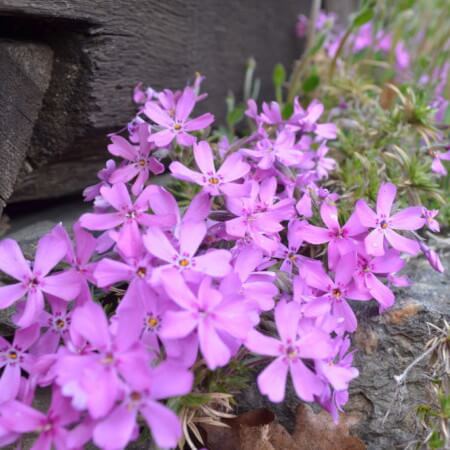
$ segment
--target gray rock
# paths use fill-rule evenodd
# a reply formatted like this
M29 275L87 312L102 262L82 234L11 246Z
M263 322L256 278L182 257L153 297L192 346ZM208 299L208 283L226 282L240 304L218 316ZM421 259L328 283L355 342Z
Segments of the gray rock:
M442 325L443 319L450 320L449 277L450 254L442 258L447 271L443 274L435 273L424 259L411 260L408 265L407 273L414 282L413 286L398 293L395 307L379 316L374 302L364 303L354 302L359 319L359 327L353 341L356 347L355 363L360 371L360 376L351 384L349 401L345 409L353 426L351 431L366 443L368 450L403 448L422 437L422 431L417 427L416 414L417 405L433 403L430 383L426 376L430 364L426 358L411 370L403 386L399 388L393 376L401 374L408 365L424 352L425 345L433 336L433 331L427 324ZM253 384L237 398L240 412L261 407L268 407L276 413L279 420L289 431L293 428L296 408L299 402L291 386L289 386L284 403L273 405L258 393L257 386Z

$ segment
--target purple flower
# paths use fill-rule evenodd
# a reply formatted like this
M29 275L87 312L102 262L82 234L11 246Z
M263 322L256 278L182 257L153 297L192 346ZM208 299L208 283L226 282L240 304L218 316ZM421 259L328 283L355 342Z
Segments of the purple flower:
M147 124L141 124L139 127L139 147L132 145L124 138L116 135L111 137L112 143L108 147L108 151L115 156L123 158L126 162L125 165L120 166L110 175L109 180L112 184L119 183L126 183L136 178L131 190L134 195L139 195L142 191L147 180L150 172L154 174L160 174L164 172L164 165L159 162L155 157L150 156L150 152L154 149L148 141L149 136Z
M306 110L302 108L297 97L294 102L294 113L289 122L291 127L302 132L312 132L322 139L335 139L337 135L337 128L335 124L331 123L318 124L317 122L324 111L324 106L314 99L308 106Z
M42 328L48 329L42 334L37 342L32 346L32 354L41 355L55 353L58 348L61 341L68 345L70 340L69 333L69 329L71 321L71 313L67 309L67 302L53 296L48 296L48 301L51 310L50 312L42 311L39 322Z
M111 159L106 162L106 167L102 169L98 172L98 177L101 181L94 185L87 187L83 192L84 199L86 202L94 200L100 193L100 188L104 186L109 186L111 181L109 181L111 174L116 170L116 164L114 160Z
M267 252L272 254L278 247L277 233L281 231L284 227L279 223L283 220L288 220L293 216L294 210L291 199L285 198L280 200L276 194L277 184L275 177L270 177L259 184L253 181L250 197L246 198L237 198L227 197L227 206L228 210L237 216L239 216L226 222L226 230L229 235L242 238L248 237L253 240L255 244Z
M447 174L447 170L441 161L444 160L450 161L450 150L447 151L443 153L431 151L433 159L432 164L432 171L442 176L448 175Z
M306 36L308 27L308 19L309 18L302 14L298 16L296 26L296 33L297 37L302 38Z
M352 280L356 267L356 256L354 252L343 255L336 266L334 280L327 275L323 268L315 265L305 265L301 267L300 273L308 285L313 288L322 293L323 298L328 302L328 307L331 314L337 321L339 327L348 332L355 332L357 325L357 319L352 309L346 300L348 299L359 300L368 300L372 297L356 287Z
M200 143L194 146L194 158L201 173L192 171L178 161L172 162L169 168L175 178L188 181L193 182L203 187L203 190L213 196L222 195L240 196L249 194L246 184L238 184L233 182L245 176L250 171L250 166L244 162L241 154L235 153L227 157L220 168L216 172L213 155L210 145L205 141L201 141Z
M315 396L319 396L324 388L324 384L316 374L305 364L304 359L316 360L331 357L332 349L328 334L317 328L311 328L303 333L299 330L300 310L299 305L293 302L287 303L282 301L275 307L275 320L280 339L263 335L255 330L250 332L245 342L246 347L251 351L263 355L273 356L277 358L259 374L257 380L258 386L261 393L267 395L272 402L281 402L284 398L288 372L290 372L296 393L302 399L306 401L313 401Z
M38 437L32 448L36 450L46 450L51 448L62 449L68 448L67 444L69 431L68 427L78 420L79 413L71 408L68 399L63 397L57 388L54 388L52 392L52 401L49 409L46 414L39 411L23 403L14 400L2 405L2 421L6 428L14 432L21 433L36 433Z
M163 189L152 185L147 187L137 198L134 203L132 202L126 186L122 183L118 183L110 187L102 187L100 190L102 196L116 212L104 213L86 213L81 216L79 220L80 225L85 228L91 230L108 230L123 226L127 227L136 224L143 226L172 226L175 222L175 217L170 214L160 213L158 206L163 199ZM156 214L152 215L148 213L150 207L154 210Z
M33 369L34 357L27 352L27 351L39 337L39 325L36 323L29 327L16 331L12 345L2 337L0 337L0 367L4 369L0 379L0 404L16 398L19 391L21 379L21 369L29 373Z
M212 250L200 255L195 256L207 233L207 228L205 222L200 222L186 221L181 224L179 231L178 250L176 250L164 233L159 228L153 227L149 228L143 239L148 252L167 263L160 267L160 271L173 266L180 271L190 270L196 272L207 274L214 277L224 277L231 269L230 265L231 255L227 250Z
M400 71L404 71L409 68L410 64L410 55L408 51L405 46L403 41L399 41L396 46L395 49L396 65L399 70Z
M346 338L336 338L333 344L333 354L328 358L324 360L318 360L315 365L317 373L325 379L337 391L347 390L350 381L358 376L359 372L357 369L351 366L353 361L353 354L348 352L350 345L350 340L347 336Z
M260 140L256 143L255 149L242 149L242 152L246 155L259 160L258 167L264 170L271 169L275 163L277 161L286 166L291 166L299 164L302 160L303 154L296 146L296 136L292 131L284 130L279 132L274 140L267 138Z
M356 205L356 212L361 223L365 226L373 229L365 239L366 250L369 255L380 256L385 253L384 243L385 237L391 246L400 251L415 255L419 252L419 247L416 241L403 237L393 230L416 230L422 227L426 221L421 217L422 211L422 207L409 207L391 216L391 210L396 194L396 187L390 183L383 183L380 188L377 197L376 213L368 207L367 203L363 200L359 200Z
M424 207L422 209L422 216L425 220L426 225L430 230L434 232L438 232L440 231L440 227L439 222L434 218L439 214L439 210L429 210Z
M73 226L73 233L74 239L72 241L64 227L60 224L53 228L52 234L65 241L67 248L67 252L64 259L78 275L80 280L80 292L77 298L78 301L83 302L91 298L89 286L89 282L94 282L93 273L96 263L90 261L96 249L97 241L92 235L82 228L78 221Z
M258 311L268 311L274 308L274 297L279 293L275 283L276 273L266 270L257 270L260 265L264 262L262 250L256 247L251 246L247 246L239 250L233 265L233 271L221 282L220 289L222 293L229 291L230 292L237 291L241 292L250 308Z
M367 289L373 298L377 300L380 306L380 312L392 306L395 299L393 292L377 278L377 275L384 275L393 274L404 268L405 262L400 257L400 253L394 249L387 250L383 256L371 257L365 252L364 248L358 248L358 261L356 270L354 276L356 283L361 289Z
M143 387L147 386L149 375L149 360L147 352L139 342L139 329L127 327L131 314L138 314L135 310L121 311L115 335L111 333L106 315L100 305L92 302L87 302L73 311L70 332L73 340L80 341L84 339L89 345L82 354L67 352L59 357L55 370L57 375L56 381L61 388L64 395L72 398L72 405L79 410L87 409L92 418L99 419L109 412L122 392L124 382Z
M6 239L0 242L0 270L19 281L18 283L0 287L0 309L7 308L26 295L27 297L23 313L16 323L21 327L26 327L37 321L44 307L44 293L57 296L67 301L74 299L80 291L80 280L75 271L71 270L50 275L51 270L62 260L66 253L66 246L64 241L48 233L39 240L33 265L26 261L16 241L10 239Z
M420 247L420 249L423 253L427 259L433 269L438 272L442 273L445 271L444 266L443 266L438 254L432 249L427 246L427 245L420 241L419 243Z
M365 232L366 228L362 226L354 213L350 217L346 223L341 228L338 218L338 211L336 207L332 202L325 200L322 204L320 210L321 217L327 228L322 228L306 223L302 226L298 226L298 237L305 241L315 245L328 243L328 262L331 269L335 267L340 256L342 256L355 250L355 237Z
M175 139L180 146L191 146L197 139L188 133L206 128L214 122L214 117L211 113L206 113L194 119L187 120L194 107L196 102L196 96L194 91L191 87L186 87L177 102L173 116L159 106L154 102L148 102L145 107L145 114L158 125L160 126L161 130L151 135L149 139L159 147L164 147L168 145Z
M128 389L122 401L107 416L96 425L93 431L93 441L101 448L107 450L114 450L118 448L125 448L129 441L133 439L138 413L142 415L149 427L156 444L161 448L175 448L182 435L182 428L176 413L157 401L165 398L185 395L189 393L192 387L193 375L185 369L170 362L164 362L151 371L147 389Z
M163 318L163 325L160 334L167 339L185 337L195 330L197 333L201 352L210 370L226 365L232 356L227 341L233 339L244 340L253 324L247 314L247 308L238 294L230 298L224 298L221 292L212 287L212 281L209 277L205 277L200 284L197 295L192 292L185 282L179 271L171 270L163 273L162 277L165 290L170 297L179 307L180 311L167 311Z

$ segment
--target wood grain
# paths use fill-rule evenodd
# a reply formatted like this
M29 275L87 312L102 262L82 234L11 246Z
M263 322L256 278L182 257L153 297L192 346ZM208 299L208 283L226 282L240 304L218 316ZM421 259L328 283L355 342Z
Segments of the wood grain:
M71 160L82 151L83 156L100 161L105 159L105 134L119 128L128 121L134 110L131 100L132 87L140 81L157 89L164 87L180 88L199 71L207 77L204 87L210 96L201 107L215 113L219 121L223 119L225 112L224 98L229 90L240 93L247 59L252 56L258 61L257 74L262 80L262 97L272 98L271 73L275 63L282 62L289 68L299 53L301 44L294 34L296 14L308 11L310 0L284 0L226 0L54 0L50 2L38 2L31 0L0 0L0 34L16 40L27 39L50 47L54 53L52 75L34 129L29 148L15 142L19 153L27 155L28 171L22 170L15 180L15 193L10 201L18 201L40 197L39 185L29 189L34 180L45 180L47 172L53 177L58 177L58 171L50 170L51 165L60 166L65 159ZM50 182L59 188L51 190L51 196L59 196L79 190L79 186L60 176ZM0 188L0 195L9 196L14 175L8 175L7 188ZM86 169L86 176L92 180L96 169L90 163ZM0 166L0 178L6 178L7 169ZM49 195L49 189L42 188L43 196ZM5 78L0 67L0 80Z

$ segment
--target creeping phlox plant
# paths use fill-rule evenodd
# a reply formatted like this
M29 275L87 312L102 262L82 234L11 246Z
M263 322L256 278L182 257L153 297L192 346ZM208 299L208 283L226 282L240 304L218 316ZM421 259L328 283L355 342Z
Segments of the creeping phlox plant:
M426 225L435 230L439 224L420 204L399 210L395 207L396 186L385 182L380 188L375 209L360 199L346 223L339 222L339 196L320 187L321 182L334 167L334 161L327 157L327 140L337 137L335 124L319 122L324 107L316 100L304 109L296 98L293 116L282 120L276 104L265 105L260 114L252 101L246 114L255 122L256 130L242 145L209 142L205 129L214 122L211 114L189 118L201 96L193 86L180 91L150 92L136 119L130 124L128 137L113 134L108 150L115 157L100 174L101 182L85 191L87 199L94 199L94 212L83 214L73 228L73 239L61 224L39 240L34 261L26 260L16 242L7 238L0 243L0 269L15 281L0 288L1 308L17 305L14 320L18 327L12 343L1 338L2 375L0 383L1 445L17 440L23 433L38 432L35 448L80 448L90 440L103 449L122 448L138 435L138 415L142 416L159 447L174 447L182 436L178 416L163 403L166 399L183 396L205 387L194 383L195 369L205 366L211 371L229 364L242 350L269 358L257 379L260 391L275 402L283 401L288 373L300 400L318 402L336 417L348 398L348 383L359 374L352 364L349 335L356 330L357 320L349 302L376 299L381 311L393 305L395 297L391 287L406 285L399 273L406 263L402 256L419 254L421 245L412 232ZM171 158L181 157L167 165L171 176L198 188L187 208L179 208L175 195L148 180L165 169L158 157ZM39 412L31 406L36 389L51 386L53 400L47 413ZM117 307L108 318L101 302L118 291L122 295ZM274 314L277 336L269 335L259 327L262 318ZM322 223L314 225L308 221L318 209Z
M0 242L0 268L12 281L0 288L0 308L15 306L14 321L18 328L11 342L0 337L2 373L0 380L0 445L13 443L29 432L37 434L33 449L79 449L92 440L100 449L123 449L147 426L159 448L174 448L187 432L177 413L197 395L226 392L227 379L213 379L214 371L230 379L245 366L257 371L258 389L273 402L283 401L289 377L300 400L320 403L336 419L348 399L348 384L358 375L349 341L358 324L351 302L376 300L381 312L395 304L394 287L410 284L401 273L408 257L424 252L435 270L443 270L437 255L416 231L425 227L438 232L436 213L420 203L398 208L396 186L387 181L380 184L375 205L361 197L351 208L350 214L340 214L340 203L347 193L330 191L323 186L337 162L328 155L328 142L337 139L338 126L323 119L324 107L317 99L304 106L295 96L290 114L282 114L279 103L262 104L262 112L251 99L245 112L253 130L240 139L210 131L214 118L211 114L193 115L194 107L207 96L200 93L201 76L192 85L176 92L136 88L134 98L140 110L124 132L112 135L108 151L113 157L99 173L99 184L85 189L85 199L93 202L93 211L82 215L70 231L59 224L39 240L33 262L26 259L17 243L9 238ZM37 390L49 388L53 397L46 413L32 407ZM154 183L162 178L165 187Z

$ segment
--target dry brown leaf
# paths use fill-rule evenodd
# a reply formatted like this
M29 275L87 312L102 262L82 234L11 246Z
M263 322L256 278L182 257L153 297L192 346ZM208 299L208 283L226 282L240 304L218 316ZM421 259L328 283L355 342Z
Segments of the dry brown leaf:
M365 450L366 446L361 440L349 434L348 424L345 415L342 415L338 424L334 423L330 415L325 411L315 414L310 405L301 404L297 409L296 423L293 438L297 445L296 450Z
M250 411L232 419L224 419L223 422L227 424L229 428L206 425L201 425L207 435L206 447L210 450L365 450L366 448L363 442L357 438L349 435L348 424L344 415L338 425L334 424L329 414L324 411L318 414L314 413L309 405L300 405L297 410L296 424L294 435L290 435L283 426L276 422L274 414L268 409L261 409Z

